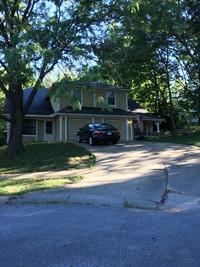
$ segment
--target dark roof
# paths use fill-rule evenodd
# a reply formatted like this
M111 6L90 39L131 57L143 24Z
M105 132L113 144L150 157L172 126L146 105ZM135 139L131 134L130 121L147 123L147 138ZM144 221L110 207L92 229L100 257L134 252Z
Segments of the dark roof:
M58 113L65 113L82 114L93 114L108 115L129 116L132 114L129 112L121 109L113 108L111 111L107 110L103 110L102 108L88 107L82 107L81 110L74 110L71 106L67 106L67 107L59 111Z
M49 89L39 89L36 94L32 103L27 113L29 115L47 115L54 114L54 110L53 109L49 98L47 95L49 91ZM23 101L24 105L26 103L31 92L33 88L28 88L23 90ZM9 114L8 106L8 102L6 100L4 114Z
M107 84L94 82L80 82L82 81L77 82L73 81L75 82L70 82L69 81L68 86L72 86L72 88L81 88L88 87L96 89L99 89L114 90L127 91L128 92L131 90L129 89L124 87ZM56 91L56 89L59 83L55 83L52 85L52 89L53 87Z
M143 109L143 107L138 104L138 103L133 100L128 100L128 109L131 111L133 111L137 109Z

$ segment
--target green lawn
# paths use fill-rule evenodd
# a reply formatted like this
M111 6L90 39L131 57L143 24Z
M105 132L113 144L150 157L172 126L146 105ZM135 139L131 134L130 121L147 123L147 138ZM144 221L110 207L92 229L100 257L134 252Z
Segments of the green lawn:
M162 133L160 136L154 136L149 138L150 141L154 141L163 142L173 143L182 144L199 146L200 148L200 127L198 126L194 127L190 127L179 130L177 130L173 132Z
M83 178L80 176L74 176L76 177L49 178L38 178L10 179L12 178L0 180L0 196L12 196L25 194L30 192L35 191L54 188L64 186L64 185L74 183L79 181Z
M75 169L85 168L94 166L95 161L95 157L88 151L82 147L71 143L31 143L24 145L25 149L25 152L17 156L18 157L8 158L6 155L6 146L0 146L0 173L17 173L36 172L49 171L51 170L55 171Z

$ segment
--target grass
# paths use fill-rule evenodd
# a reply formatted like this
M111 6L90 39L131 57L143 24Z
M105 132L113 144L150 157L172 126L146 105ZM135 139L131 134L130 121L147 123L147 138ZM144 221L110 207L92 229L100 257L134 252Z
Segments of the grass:
M9 158L6 155L6 146L0 146L0 173L10 174L13 173L41 172L46 171L53 171L68 170L85 168L94 166L95 160L95 156L90 152L82 147L76 145L71 143L30 143L24 145L25 152L15 157Z
M177 130L172 132L164 132L157 136L153 136L148 139L150 141L164 142L173 143L190 145L194 145L200 147L200 126L197 126L193 127L186 127L182 129Z
M76 177L64 178L44 178L46 179L41 178L37 178L13 179L8 179L0 180L0 196L12 196L21 195L34 191L42 190L46 189L50 189L63 186L70 183L74 183L79 181L83 178L80 176L74 176Z

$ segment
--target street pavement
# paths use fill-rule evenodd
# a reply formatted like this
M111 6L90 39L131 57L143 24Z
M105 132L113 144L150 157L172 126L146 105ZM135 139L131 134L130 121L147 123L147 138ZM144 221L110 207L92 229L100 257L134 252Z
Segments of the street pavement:
M144 142L136 142L113 145L102 145L91 147L84 143L80 145L90 150L96 157L96 163L94 168L84 170L11 175L13 179L29 177L55 177L81 175L85 177L81 182L52 190L44 190L27 194L23 196L14 198L0 197L0 267L117 267L200 267L200 237L199 233L200 223L200 181L199 169L200 149L196 147L171 144Z
M79 175L84 177L81 182L64 186L53 190L46 190L30 193L16 198L0 197L0 203L56 203L79 204L111 206L120 206L138 209L172 211L180 211L199 208L200 200L200 150L198 147L175 144L147 142L131 142L129 143L120 143L116 145L104 145L90 146L85 143L79 144L92 152L96 157L96 163L93 168L70 171L50 172L12 175L13 179L21 177L63 177Z

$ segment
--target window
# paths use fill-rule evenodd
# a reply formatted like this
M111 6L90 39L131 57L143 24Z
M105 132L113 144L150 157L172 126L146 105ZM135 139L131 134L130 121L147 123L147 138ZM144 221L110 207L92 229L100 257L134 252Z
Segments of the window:
M72 96L75 101L80 101L78 102L82 103L82 94L81 89L76 89L72 91Z
M23 135L35 135L36 133L36 120L31 120L25 119L23 123Z
M46 121L46 134L53 134L53 123L50 121Z
M107 92L107 103L108 105L115 106L115 92Z

